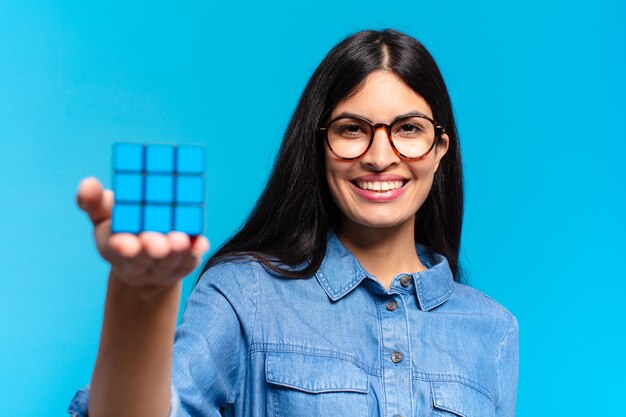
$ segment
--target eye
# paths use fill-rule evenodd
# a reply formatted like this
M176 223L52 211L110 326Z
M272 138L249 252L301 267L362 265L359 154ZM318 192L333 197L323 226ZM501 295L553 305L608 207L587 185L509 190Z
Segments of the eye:
M400 129L404 132L410 133L418 131L422 131L422 127L418 125L406 123L400 126Z
M351 124L349 125L345 125L341 127L340 131L343 133L360 133L363 131L362 130L361 126L355 124Z
M344 118L336 121L331 125L330 129L329 134L339 136L348 139L359 139L367 137L369 134L369 127L366 123L359 120Z
M395 131L396 134L403 136L409 136L407 137L417 136L423 134L424 130L423 126L419 124L413 123L402 123Z
M430 136L431 131L433 130L429 123L427 119L415 117L411 117L409 118L398 121L396 126L394 128L393 133L398 136L408 138L416 138L424 136Z

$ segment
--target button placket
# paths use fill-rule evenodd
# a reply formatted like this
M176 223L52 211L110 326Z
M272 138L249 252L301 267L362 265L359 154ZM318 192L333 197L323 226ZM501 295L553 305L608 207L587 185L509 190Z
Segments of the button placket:
M411 363L410 359L411 345L406 313L405 297L399 292L392 292L387 300L377 306L380 310L382 347L383 375L382 379L385 396L384 415L390 416L403 415L411 415L412 405Z

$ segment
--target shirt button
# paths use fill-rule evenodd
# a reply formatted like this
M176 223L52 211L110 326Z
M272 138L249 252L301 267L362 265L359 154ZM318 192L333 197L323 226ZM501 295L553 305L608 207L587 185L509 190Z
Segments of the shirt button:
M391 358L392 362L396 363L396 364L402 361L403 359L403 355L402 353L398 351L394 351L393 353L392 351Z
M405 275L401 277L400 282L403 287L407 287L410 285L411 281L411 277L407 275Z
M386 309L389 311L395 311L397 308L397 302L394 300L388 300L386 304Z

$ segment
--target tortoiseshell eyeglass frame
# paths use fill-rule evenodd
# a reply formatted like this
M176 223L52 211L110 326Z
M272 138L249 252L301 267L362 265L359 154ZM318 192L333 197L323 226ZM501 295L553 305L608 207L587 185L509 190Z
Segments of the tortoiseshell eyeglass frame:
M403 115L398 117L389 124L381 123L373 124L368 120L362 117L354 115L341 115L331 120L324 126L318 128L319 131L324 132L325 141L329 149L337 158L348 161L357 160L363 157L369 150L373 142L374 136L377 129L382 128L386 131L388 140L395 154L402 159L409 161L417 161L426 157L434 148L438 138L445 133L445 129L444 125L436 121L421 113L414 112L409 114ZM399 152L393 142L391 132L391 128L397 123L411 117L419 117L427 120L432 123L435 129L435 133L432 144L424 154L416 157L409 157ZM338 154L333 150L328 138L328 129L331 124L342 119L357 119L362 121L369 125L371 133L370 140L367 147L360 155L353 157L344 157Z

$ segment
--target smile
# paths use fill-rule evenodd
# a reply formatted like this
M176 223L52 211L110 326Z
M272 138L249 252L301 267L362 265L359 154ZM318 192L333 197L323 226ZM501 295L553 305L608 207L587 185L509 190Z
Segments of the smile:
M352 182L359 188L365 190L376 191L381 192L385 192L402 188L406 182L402 181L387 181L381 182L359 181Z

